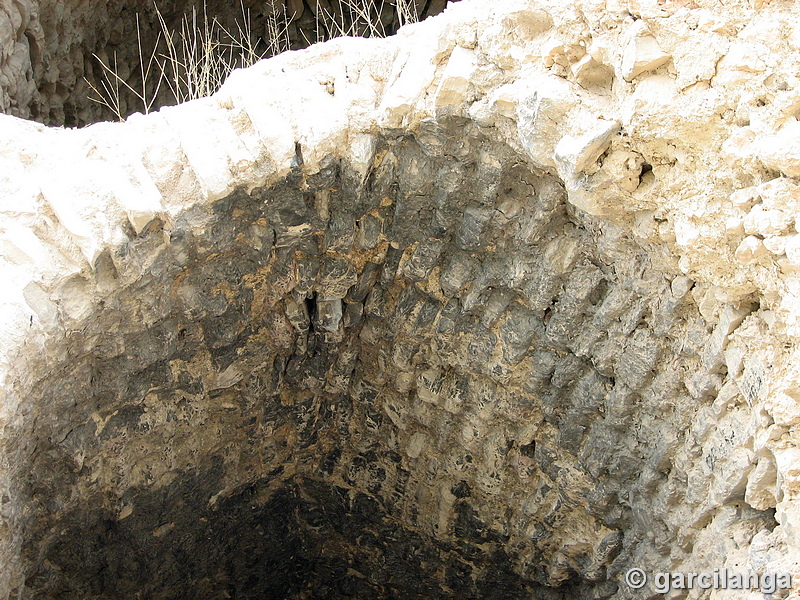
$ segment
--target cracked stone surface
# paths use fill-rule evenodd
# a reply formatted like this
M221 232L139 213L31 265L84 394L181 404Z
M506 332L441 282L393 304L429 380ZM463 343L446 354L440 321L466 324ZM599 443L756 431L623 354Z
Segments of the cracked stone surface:
M0 598L403 598L634 599L656 592L630 589L623 576L633 566L652 572L800 572L800 489L798 332L800 255L796 219L800 198L794 142L797 29L794 4L714 6L524 2L464 2L386 40L341 39L238 70L216 96L116 123L69 131L0 116L0 253L2 257L0 540ZM761 591L711 590L712 599L762 598Z

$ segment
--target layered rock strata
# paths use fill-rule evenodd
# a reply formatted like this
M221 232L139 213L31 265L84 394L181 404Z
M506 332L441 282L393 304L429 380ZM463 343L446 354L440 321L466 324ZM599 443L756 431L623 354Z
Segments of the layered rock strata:
M0 597L17 598L638 598L655 592L628 587L625 572L798 572L797 316L800 238L794 221L800 194L796 140L796 7L616 5L499 2L492 7L466 0L441 15L384 40L340 39L241 70L212 98L79 130L55 130L9 117L0 118L3 230L3 425ZM740 591L712 590L711 597L748 597Z

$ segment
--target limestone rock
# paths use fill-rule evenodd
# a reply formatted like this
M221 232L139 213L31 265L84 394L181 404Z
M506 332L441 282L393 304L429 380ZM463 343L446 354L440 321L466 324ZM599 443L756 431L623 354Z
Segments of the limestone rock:
M655 69L669 61L671 56L661 50L655 37L647 31L643 21L637 21L631 33L631 38L624 51L621 66L622 77L629 82L641 74Z
M790 122L775 133L765 137L760 143L759 157L765 166L779 171L791 177L800 177L800 144L798 140L800 135L800 123L794 123Z

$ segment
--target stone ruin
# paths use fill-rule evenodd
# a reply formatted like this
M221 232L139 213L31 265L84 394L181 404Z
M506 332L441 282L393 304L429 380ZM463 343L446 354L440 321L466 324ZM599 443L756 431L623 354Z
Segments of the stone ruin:
M800 584L800 225L800 27L797 3L788 1L649 1L466 0L387 39L344 38L283 54L234 73L214 96L115 122L65 130L0 114L1 393L0 398L0 599L473 599L797 598ZM794 574L793 587L735 589L732 585L658 587L657 573ZM641 590L629 575L635 567L650 578ZM40 107L50 101L33 75Z

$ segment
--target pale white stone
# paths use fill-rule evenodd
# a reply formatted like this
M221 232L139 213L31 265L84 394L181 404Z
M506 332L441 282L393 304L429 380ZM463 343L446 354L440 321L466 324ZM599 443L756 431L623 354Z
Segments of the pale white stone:
M716 372L724 363L724 358L723 353L730 335L752 311L752 307L746 303L738 305L726 305L720 313L718 322L707 342L702 355L705 368L710 372Z
M0 348L6 349L0 356L0 381L4 380L9 374L12 356L8 350L19 348L26 343L28 337L33 331L30 321L32 311L24 295L24 289L30 282L30 268L12 265L0 260L0 270L3 274L3 284L0 288ZM3 386L0 386L0 397L3 401L0 405L0 419L5 411L14 409L13 400L16 396L4 394Z
M675 219L673 227L675 242L678 246L685 247L690 247L700 237L701 233L700 229L694 224L692 220L682 215Z
M90 127L92 135L86 145L88 148L87 155L91 158L104 161L96 169L101 173L118 206L122 208L135 232L140 233L147 224L162 213L163 209L161 193L143 163L142 158L146 147L154 141L146 132L137 127L128 127L119 123L98 123Z
M0 154L0 214L7 215L36 214L36 197L39 192L39 188L34 178L21 167L17 158L4 157Z
M729 380L720 389L711 407L712 412L717 419L721 419L726 415L730 408L743 401L740 393L734 381Z
M104 148L105 165L103 169L107 176L112 193L117 203L126 214L129 222L137 234L141 232L147 224L162 213L163 209L161 194L138 156L144 144L127 137L126 141L130 142L127 155L122 150L119 155L107 153L108 147ZM113 135L119 135L121 128L117 125L117 132L109 132Z
M258 92L265 94L269 93L269 87L265 79L248 76L249 71L236 70L228 79L218 94L222 100L242 107L249 119L255 132L273 164L273 168L278 176L287 174L291 167L291 162L295 155L295 135L291 124L272 103L260 101L261 96Z
M778 256L775 261L779 268L781 273L785 275L791 275L800 272L800 264L794 262L788 259L784 256Z
M793 447L783 448L775 449L774 453L778 471L780 475L782 482L781 486L788 498L794 500L800 499L800 448Z
M67 322L67 328L84 322L93 313L96 295L91 282L83 276L74 276L64 282L55 293L60 313Z
M350 137L349 164L360 177L362 183L368 174L371 167L375 152L376 142L376 137L371 134L356 134Z
M800 403L788 394L781 392L776 392L768 397L765 401L764 406L774 419L776 425L788 427L800 423Z
M670 285L671 292L674 298L677 300L683 299L695 283L689 278L685 276L676 276L672 281Z
M758 156L766 167L778 170L790 177L800 177L800 121L790 121L775 134L766 136L759 140L758 149Z
M724 351L726 367L727 367L729 376L734 378L738 377L741 373L743 365L743 360L747 350L743 344L739 343L729 343Z
M491 127L496 126L499 116L509 119L516 119L518 98L517 88L512 84L507 84L494 90L484 98L473 103L469 108L469 116L478 124L485 127Z
M36 282L30 282L23 290L24 296L28 305L35 314L46 330L55 330L59 322L58 307L50 298L48 294Z
M32 263L45 272L52 275L56 275L56 265L51 255L51 251L34 232L26 227L7 227L4 237L13 255L9 255L4 251L3 253L9 261L18 264Z
M463 104L470 88L470 83L477 65L477 58L474 50L456 46L453 50L442 74L441 80L435 94L435 103L436 107L451 106L459 106Z
M208 200L215 200L223 197L232 190L240 172L246 170L256 162L256 157L249 152L228 123L221 118L211 99L204 98L192 102L192 111L174 107L168 107L160 110L169 125L175 132L180 142L181 148L195 174L202 183ZM204 127L197 127L198 119L203 119Z
M755 131L749 127L742 127L731 132L727 139L722 143L721 154L731 165L741 165L754 162L759 153L759 149L757 141L758 137Z
M758 194L766 208L782 210L795 215L800 211L800 185L793 180L784 177L780 177L764 183L757 187Z
M755 187L750 187L744 188L735 191L731 194L730 199L734 206L747 210L760 201L759 188Z
M755 44L743 42L735 42L730 46L726 55L722 58L721 63L718 67L735 69L749 73L760 73L766 70L767 66L759 55L759 49Z
M618 132L621 124L617 121L596 120L584 135L576 136L564 136L558 143L555 149L554 156L555 160L566 169L570 175L583 171L596 161L607 148L613 138Z
M788 241L794 236L779 235L766 237L763 241L764 245L769 252L777 256L784 254Z
M762 257L769 253L760 238L751 235L746 237L739 245L735 252L736 260L743 265L748 265L758 261Z
M603 176L608 178L624 192L632 193L641 185L647 185L641 175L644 159L637 153L621 149L608 151L603 160L602 170ZM641 215L637 215L637 230L648 229L656 224L648 213L643 211Z
M767 70L767 65L759 56L758 48L754 44L740 41L732 44L725 55L721 57L716 66L716 71L713 77L713 85L718 86L732 86L741 85L748 81L753 73L762 73Z
M434 60L438 46L438 39L422 39L416 41L413 45L401 47L392 66L388 85L382 96L378 109L379 123L386 127L398 127L409 122L408 117L424 92L433 82L436 71Z
M42 167L40 173L40 182L42 195L63 227L70 233L86 259L89 265L93 265L103 248L121 243L126 237L121 228L121 217L124 215L111 189L115 182L110 176L109 170L103 161L86 160L78 157L74 162L67 165L62 164L50 168Z
M515 118L517 111L517 99L514 94L512 86L506 85L498 88L492 95L492 101L491 105L493 111L507 118Z
M775 515L775 520L779 523L783 534L785 535L787 543L790 547L797 547L800 543L800 504L797 500L788 498L783 501L779 501L776 506Z
M657 41L646 29L644 22L640 20L633 28L632 37L624 50L621 67L621 72L624 79L630 82L642 73L653 70L669 61L671 56L661 50Z
M748 475L751 470L755 456L753 452L743 447L738 447L731 452L720 465L715 465L713 481L709 491L710 506L718 506L723 505L738 497L741 498L745 493Z
M611 85L614 76L614 72L613 68L597 59L595 55L587 54L571 67L571 69L576 81L582 86L588 89L595 87L605 87Z
M375 53L375 62L380 64L389 50L394 49L395 39L388 40L376 49L374 41L357 38L338 38L327 44L316 45L297 53L286 53L277 57L275 61L263 61L248 69L257 75L265 97L274 97L274 90L290 87L294 90L292 96L278 95L270 104L291 127L293 134L292 142L300 145L305 169L312 171L322 168L347 145L348 132L366 132L374 130L377 117L375 106L379 101L376 84L362 73L376 67L369 67L358 57L367 47L381 51ZM222 95L234 95L223 86ZM252 95L251 90L243 90L239 93ZM361 83L356 86L352 80L357 78ZM373 79L377 74L370 72Z
M725 222L725 232L728 239L740 239L745 235L744 220L744 216L736 215L727 218Z
M167 214L174 213L181 210L187 198L196 198L205 196L202 185L189 165L189 161L182 150L177 134L167 123L160 112L147 115L135 114L127 118L125 131L131 129L130 138L140 144L139 152L133 151L130 160L140 160L147 174L162 196L161 203Z
M786 242L784 247L784 251L788 260L796 265L800 266L800 234L790 236Z
M764 236L771 235L776 235L784 232L792 225L793 219L791 216L777 209L767 209L760 204L753 207L743 220L744 229L746 234L760 234Z
M555 166L554 157L555 146L558 142L562 124L570 112L577 103L568 84L562 79L552 76L541 76L525 80L525 86L519 85L516 90L520 97L517 106L517 135L523 149L535 163L545 166Z

